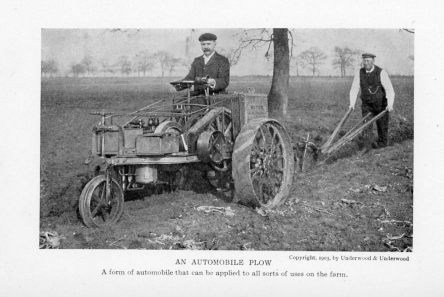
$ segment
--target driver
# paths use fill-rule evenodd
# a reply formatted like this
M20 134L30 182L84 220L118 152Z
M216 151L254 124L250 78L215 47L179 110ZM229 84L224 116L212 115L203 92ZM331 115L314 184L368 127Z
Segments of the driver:
M210 87L210 93L224 93L229 84L230 68L229 60L215 51L217 36L211 33L204 33L199 38L203 55L195 58L191 66L191 68L188 74L183 80L190 80L199 81L208 77L207 82ZM204 86L195 84L194 91L198 94L204 93Z

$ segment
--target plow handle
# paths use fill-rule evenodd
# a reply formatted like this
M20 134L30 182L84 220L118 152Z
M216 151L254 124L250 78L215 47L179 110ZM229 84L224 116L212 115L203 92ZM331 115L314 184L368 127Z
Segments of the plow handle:
M387 109L381 112L370 120L366 122L360 127L356 129L344 136L333 145L326 150L325 154L330 154L337 150L352 140L357 136L366 128L372 124L380 118L387 112L388 112Z
M330 136L327 141L321 148L322 151L324 151L328 149L331 145L334 140L342 127L345 123L349 116L353 110L354 109L349 108L348 110L339 123L332 134Z

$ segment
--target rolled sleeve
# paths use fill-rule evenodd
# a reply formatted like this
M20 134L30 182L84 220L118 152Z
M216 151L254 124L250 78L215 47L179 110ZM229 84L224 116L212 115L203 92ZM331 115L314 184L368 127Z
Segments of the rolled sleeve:
M393 107L395 97L395 93L393 87L393 86L387 72L384 70L382 70L381 73L381 83L384 88L386 93L387 101L388 106Z
M357 98L360 88L360 72L358 71L360 70L356 71L354 77L350 91L349 96L350 102L350 106L354 108Z

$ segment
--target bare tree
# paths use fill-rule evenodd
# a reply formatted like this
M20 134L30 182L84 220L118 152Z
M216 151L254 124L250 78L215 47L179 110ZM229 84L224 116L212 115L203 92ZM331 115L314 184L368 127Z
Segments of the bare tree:
M132 64L128 57L129 56L122 55L124 56L120 56L117 62L118 66L119 64L121 74L124 75L124 74L128 75L131 73L132 69Z
M49 60L41 61L41 72L42 76L46 76L44 75L48 74L51 76L56 73L58 72L58 68L57 63L55 60L51 59Z
M136 68L138 73L142 72L143 76L146 76L146 72L152 70L155 64L154 57L147 51L142 51L137 54L135 58Z
M340 47L336 46L334 49L334 53L335 57L332 63L335 68L339 68L340 70L340 76L342 77L346 76L346 69L352 67L354 62L355 62L355 56L360 53L358 52L360 51L353 50L347 47Z
M306 67L305 63L304 62L298 54L297 56L291 57L290 65L293 66L296 71L296 76L300 76L301 74L301 70Z
M112 72L112 70L108 61L104 58L103 58L99 60L100 72L102 72L102 75L105 76L106 76L107 73Z
M236 49L232 48L227 48L229 49L220 49L218 52L222 55L226 57L229 61L230 67L235 66L239 61L240 56L237 54Z
M182 59L174 57L172 57L170 61L168 70L169 72L169 74L171 77L176 67L177 66L183 64Z
M74 77L79 77L80 75L85 73L86 71L85 65L81 63L79 63L71 65L71 72L73 73Z
M92 57L88 55L87 55L81 60L80 64L84 65L86 73L87 71L88 75L90 75L96 72L96 68L93 61Z
M261 47L267 46L265 57L269 60L273 55L273 73L272 84L268 96L268 107L272 116L285 116L288 103L289 69L290 59L293 49L293 36L291 32L288 28L275 28L273 29L250 29L244 30L239 40L239 47L234 51L233 55L234 59L239 60L243 50L247 48L254 49ZM272 44L274 48L270 48Z
M154 55L161 69L161 78L163 79L164 75L165 77L165 72L169 70L170 69L173 57L171 54L165 51L160 51L154 54Z
M312 47L304 51L299 55L300 59L305 63L303 64L309 65L312 69L312 75L315 76L316 72L317 72L319 76L319 65L323 64L325 59L327 58L323 51L316 47Z

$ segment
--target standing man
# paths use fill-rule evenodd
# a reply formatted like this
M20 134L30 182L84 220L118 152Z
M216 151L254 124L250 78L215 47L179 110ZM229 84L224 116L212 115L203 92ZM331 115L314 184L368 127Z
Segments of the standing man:
M370 145L374 148L384 147L388 145L388 136L389 114L393 109L395 95L392 84L386 71L374 64L375 55L368 53L363 53L362 58L364 67L359 70L355 75L350 92L350 109L354 109L359 90L361 90L362 110L362 115L363 117L370 113L374 116L385 110L388 110L381 118L377 120L378 141L372 143L373 124L363 132L364 136L365 145L368 149Z
M203 78L209 77L207 82L210 86L210 93L224 93L229 84L230 70L230 65L228 59L215 51L217 36L211 33L204 33L198 38L204 55L195 58L191 66L191 68L188 74L183 80L200 80ZM204 93L204 86L195 85L194 91L198 93Z

